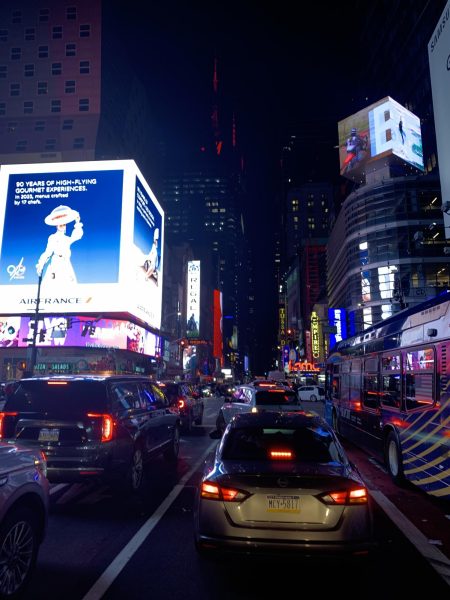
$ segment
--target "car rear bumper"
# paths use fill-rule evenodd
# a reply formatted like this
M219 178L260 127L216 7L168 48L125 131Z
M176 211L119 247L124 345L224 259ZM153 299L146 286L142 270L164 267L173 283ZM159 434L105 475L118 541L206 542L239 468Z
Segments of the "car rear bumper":
M203 535L197 535L196 540L197 546L202 550L228 553L259 554L282 554L284 553L315 557L323 556L328 557L340 556L347 557L369 554L377 549L377 543L373 540L364 540L356 542L319 542L269 539L225 538Z

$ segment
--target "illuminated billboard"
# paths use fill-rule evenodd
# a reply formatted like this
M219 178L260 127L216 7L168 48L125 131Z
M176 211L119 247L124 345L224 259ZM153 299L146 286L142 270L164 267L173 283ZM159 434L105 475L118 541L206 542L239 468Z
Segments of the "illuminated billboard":
M340 174L351 178L357 173L365 170L369 163L375 166L375 162L384 159L395 156L420 170L424 170L421 130L419 118L390 97L385 97L377 102L342 120L338 124Z
M2 166L0 172L0 282L1 310L3 314L25 314L35 312L39 276L41 280L39 313L129 313L155 328L160 328L161 315L164 215L163 210L133 160L100 161Z
M213 357L222 360L223 356L223 327L222 314L223 316L222 307L222 291L215 289L213 291Z
M450 55L449 51L450 45L450 0L446 5L438 21L428 44L428 52L431 82L438 160L441 166L439 172L442 196L442 205L446 240L450 240L450 170L448 166L450 159L450 115L448 110L450 93Z
M83 316L69 317L64 317L60 315L40 315L38 319L36 342L36 346L44 348L67 347L102 348L116 348L156 357L161 355L161 337L156 335L140 326L128 321L112 319L95 318ZM8 348L12 347L25 348L32 345L34 330L34 317L22 316L6 316L0 316L0 348Z
M198 338L200 329L200 261L195 260L193 261L188 261L187 286L187 312L186 335L187 338Z

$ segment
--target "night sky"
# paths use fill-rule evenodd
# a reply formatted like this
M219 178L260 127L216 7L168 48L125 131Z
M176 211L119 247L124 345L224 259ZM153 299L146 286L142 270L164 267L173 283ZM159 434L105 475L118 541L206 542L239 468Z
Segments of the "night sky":
M273 275L273 211L277 211L276 198L279 175L278 168L282 135L290 125L303 126L309 133L305 142L320 163L322 154L327 156L330 180L339 175L337 149L334 159L333 148L337 143L337 121L351 114L355 108L351 78L358 61L357 48L349 48L350 15L355 2L310 3L295 7L291 2L264 3L227 1L223 3L189 2L143 2L111 0L106 3L117 27L118 41L128 53L151 98L151 112L157 124L159 136L170 146L195 149L211 140L212 77L214 56L219 60L219 116L223 130L230 126L229 116L232 111L236 114L238 142L245 158L250 204L246 211L248 235L258 260L256 267L256 298L265 298L264 302L257 302L258 331L262 332L260 342L266 349L261 365L270 359L270 347L276 333L276 289ZM273 303L267 303L268 294L272 295Z

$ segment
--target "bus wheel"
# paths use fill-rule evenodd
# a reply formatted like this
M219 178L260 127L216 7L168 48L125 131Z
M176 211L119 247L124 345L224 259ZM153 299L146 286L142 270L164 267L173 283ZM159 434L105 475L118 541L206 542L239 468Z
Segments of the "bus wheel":
M337 414L338 413L334 410L333 409L332 418L332 424L333 428L336 433L336 434L340 435L339 420Z
M403 467L400 446L397 436L392 430L387 437L385 448L385 454L386 464L389 474L394 482L400 486L405 480L403 471Z

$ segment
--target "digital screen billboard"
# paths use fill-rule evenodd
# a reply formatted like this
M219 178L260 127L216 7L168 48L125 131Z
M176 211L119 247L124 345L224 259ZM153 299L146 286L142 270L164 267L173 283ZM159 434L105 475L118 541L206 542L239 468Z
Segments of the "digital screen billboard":
M0 290L3 314L24 314L35 312L39 276L41 280L39 313L128 313L156 328L160 328L162 292L162 260L164 212L133 160L121 161L99 161L3 166L0 170Z
M373 164L380 159L395 156L420 170L424 170L420 119L415 115L390 97L385 98L338 122L340 174L351 178L357 173L365 169L369 163Z
M445 235L446 239L450 240L450 170L448 166L450 159L450 117L449 110L450 84L450 0L446 5L436 25L428 44L428 51L434 116L438 159L440 166L439 173L442 196L442 201Z
M156 357L161 355L161 337L129 321L81 316L64 317L60 315L41 315L38 319L36 346L44 348L65 347L106 348L116 348ZM0 348L18 347L25 348L32 345L34 329L34 317L0 315Z

